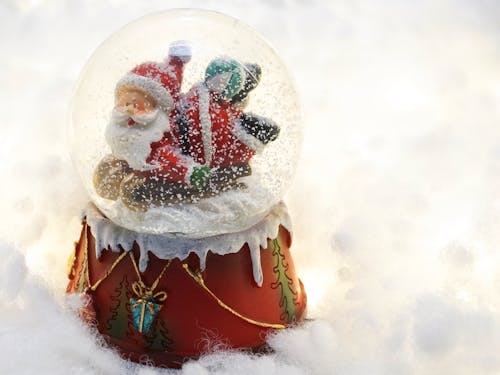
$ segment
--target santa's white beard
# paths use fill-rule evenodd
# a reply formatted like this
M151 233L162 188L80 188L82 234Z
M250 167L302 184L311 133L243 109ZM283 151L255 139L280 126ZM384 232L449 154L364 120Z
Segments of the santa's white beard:
M111 119L106 129L105 136L107 142L110 146L114 156L120 159L127 161L130 167L136 170L147 170L153 167L145 162L151 152L151 143L161 140L165 132L170 130L169 119L168 115L162 110L157 110L149 114L137 116L130 116L115 109L113 110ZM135 124L131 126L127 125L130 119L134 120Z

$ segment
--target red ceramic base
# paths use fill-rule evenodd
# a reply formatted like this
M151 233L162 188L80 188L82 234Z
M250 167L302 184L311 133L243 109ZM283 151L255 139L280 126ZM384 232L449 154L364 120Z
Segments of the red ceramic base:
M123 249L105 249L98 259L96 255L95 240L88 225L84 222L81 236L75 248L75 255L70 264L68 293L85 293L90 303L82 311L83 319L94 325L110 344L117 347L124 357L136 362L152 362L156 365L178 368L187 360L217 349L237 349L264 350L266 337L269 333L301 322L305 317L306 296L303 286L296 274L290 252L291 238L289 232L281 226L277 238L268 240L267 249L261 249L261 261L264 280L262 287L257 286L253 277L250 253L247 245L243 246L238 253L223 255L208 253L205 270L200 272L200 261L194 253L182 262L176 258L170 261L158 258L151 253L147 270L140 275L144 286L150 288L159 277L158 283L149 300L144 297L144 288L138 287L139 277L133 262L138 263L140 250L135 243L132 253L123 254ZM149 328L145 323L149 318L151 322Z

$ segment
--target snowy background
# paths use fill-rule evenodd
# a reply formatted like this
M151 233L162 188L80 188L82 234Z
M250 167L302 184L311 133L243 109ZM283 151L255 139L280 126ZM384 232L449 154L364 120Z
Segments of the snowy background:
M153 374L169 372L128 364L108 349L104 349L71 313L77 301L64 298L66 260L79 231L79 214L88 199L70 161L65 135L69 102L79 71L96 46L120 26L146 13L168 7L208 7L234 16L253 26L273 44L294 73L303 104L305 140L297 176L286 198L295 226L294 258L309 294L311 322L301 328L285 332L269 340L276 353L259 358L237 353L214 354L184 366L182 374L500 374L500 5L495 0L415 1L126 1L96 1L5 0L0 3L0 84L1 144L0 291L0 374Z

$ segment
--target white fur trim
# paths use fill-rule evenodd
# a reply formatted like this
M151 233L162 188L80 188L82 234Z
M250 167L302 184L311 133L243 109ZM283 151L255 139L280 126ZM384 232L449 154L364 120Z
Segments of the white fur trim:
M146 77L133 73L128 73L118 82L116 86L115 95L118 95L121 89L126 86L135 87L142 89L151 95L158 103L164 111L170 111L173 107L173 99L169 91L158 82L150 78Z
M156 142L162 139L165 132L169 130L169 119L167 114L161 110L157 110L157 117L148 124L141 124L137 123L130 128L127 124L127 116L115 110L112 112L112 117L105 131L105 138L110 147L114 156L127 162L132 169L145 171L154 167L146 162L151 152L151 143Z
M241 120L233 120L234 127L233 128L233 134L243 143L247 146L252 149L257 153L262 151L265 145L258 139L246 131L241 124Z
M193 172L195 165L194 163L187 167L187 172L185 177L185 181L189 187L192 187L190 180L191 180L191 176Z
M212 126L209 109L210 97L208 88L204 84L198 86L199 115L199 120L202 134L202 138L204 149L205 165L210 166L212 159Z

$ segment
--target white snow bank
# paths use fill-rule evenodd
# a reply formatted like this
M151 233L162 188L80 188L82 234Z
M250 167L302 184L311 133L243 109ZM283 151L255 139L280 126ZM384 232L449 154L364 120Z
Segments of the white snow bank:
M500 9L496 2L372 1L255 2L225 1L193 2L172 1L169 6L210 6L240 18L256 28L275 45L295 75L303 101L305 124L304 150L297 176L287 198L294 227L294 260L308 290L311 317L323 319L270 339L277 354L259 357L236 353L216 354L185 366L181 374L498 374L500 370L500 233L499 229L500 143L500 49ZM111 374L120 373L155 374L163 371L128 365L111 352L103 349L74 317L64 296L66 260L79 233L79 214L87 199L66 154L64 136L65 118L72 87L85 60L100 41L127 21L164 6L163 1L117 3L112 1L11 1L0 3L0 100L2 111L1 172L2 180L0 238L11 245L0 245L0 374Z

